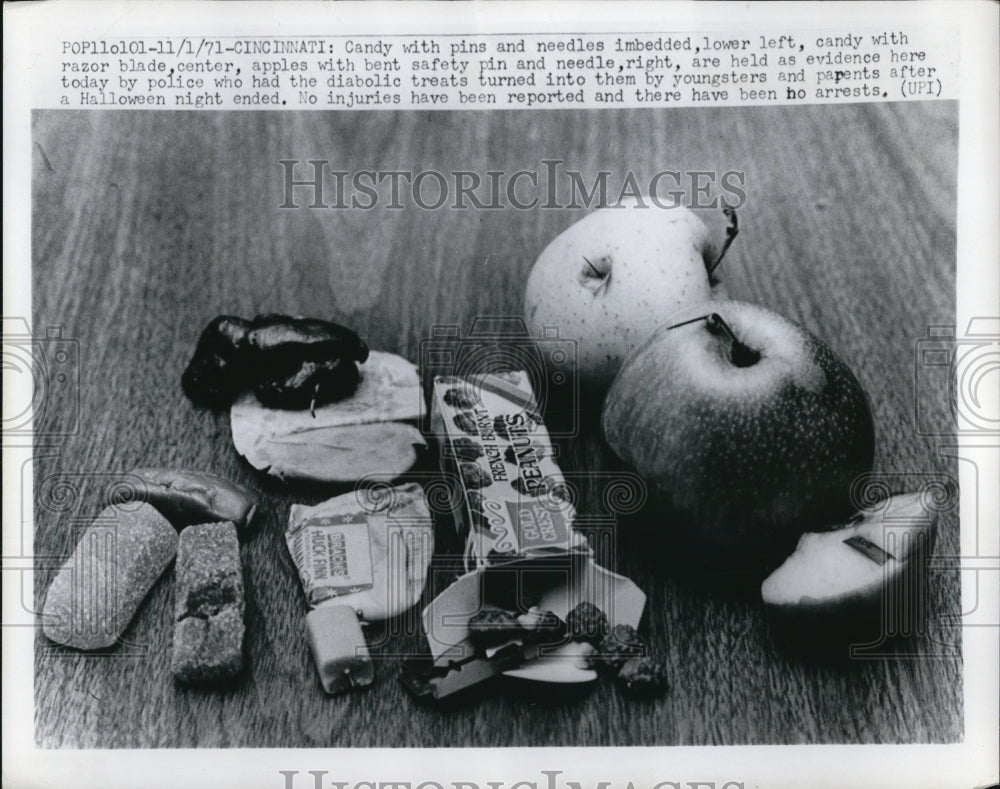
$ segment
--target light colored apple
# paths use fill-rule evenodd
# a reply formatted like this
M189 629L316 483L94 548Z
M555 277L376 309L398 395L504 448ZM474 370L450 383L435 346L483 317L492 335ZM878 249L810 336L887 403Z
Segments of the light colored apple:
M853 509L849 490L857 477L871 470L874 452L874 427L867 397L852 371L816 336L764 307L733 301L709 301L678 314L674 323L658 330L626 361L607 395L601 425L611 450L648 481L652 506L666 516L664 528L699 557L722 568L738 564L748 571L761 570L761 576L789 553L800 533L847 517Z
M528 278L525 297L525 319L533 337L543 337L548 327L558 328L559 338L576 341L579 382L587 389L605 391L627 355L678 310L711 297L708 269L717 256L706 226L692 211L682 206L660 208L648 201L632 201L617 207L602 208L584 217L555 238L540 254Z

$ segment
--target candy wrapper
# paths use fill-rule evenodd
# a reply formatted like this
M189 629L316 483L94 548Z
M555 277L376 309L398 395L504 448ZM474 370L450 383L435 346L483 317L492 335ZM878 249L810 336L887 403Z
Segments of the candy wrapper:
M568 495L564 478L555 460L553 444L543 423L527 373L520 371L462 377L442 376L434 380L432 402L432 430L441 443L441 463L443 471L461 481L462 505L456 513L456 525L466 538L465 566L469 570L543 560L550 566L564 565L590 553L585 537L572 527L576 513Z

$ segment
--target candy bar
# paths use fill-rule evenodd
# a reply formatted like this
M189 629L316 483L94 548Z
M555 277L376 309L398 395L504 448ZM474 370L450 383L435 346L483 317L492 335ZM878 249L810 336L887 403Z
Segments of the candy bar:
M176 571L174 642L172 664L172 672L177 679L184 682L209 681L230 678L243 669L244 591L236 526L230 522L191 525L181 532Z
M168 521L150 505L143 503L132 509L108 507L86 528L73 553L59 571L48 590L42 613L43 632L51 641L82 650L109 648L118 640L136 613L140 604L177 552L178 534Z
M566 484L554 458L550 438L540 416L529 378L523 371L475 375L466 380L451 376L435 378L432 401L432 429L440 442L442 470L460 480L463 497L455 522L467 541L466 568L473 569L543 559L549 567L567 566L573 558L590 554L584 535L571 528L576 512L565 494Z

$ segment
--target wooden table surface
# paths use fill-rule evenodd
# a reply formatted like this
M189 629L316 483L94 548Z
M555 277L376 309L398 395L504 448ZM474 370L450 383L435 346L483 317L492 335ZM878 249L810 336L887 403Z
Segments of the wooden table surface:
M647 631L653 647L669 661L672 690L659 702L626 703L607 682L576 703L539 703L498 693L450 714L416 706L396 680L402 655L425 649L419 631L382 640L376 685L367 692L333 698L323 695L303 635L304 599L282 538L290 504L343 491L296 491L261 478L232 449L227 415L197 410L180 392L180 375L203 325L217 314L274 311L327 317L355 327L372 345L416 360L433 323L468 325L478 315L518 315L529 266L550 239L586 212L566 210L282 210L282 159L326 159L342 170L540 170L542 159L559 159L591 179L600 169L649 177L659 169L745 171L747 201L740 213L742 232L723 267L730 296L770 306L822 336L850 363L870 395L879 436L875 468L896 492L929 475L954 475L956 469L914 425L914 348L928 325L955 322L957 104L942 103L719 110L384 113L124 112L41 112L33 117L33 324L37 332L54 325L80 344L80 389L48 389L38 432L72 432L36 464L35 553L65 556L72 550L73 520L95 515L114 473L142 465L189 467L223 474L260 491L256 534L242 547L247 589L247 670L233 687L205 690L176 686L169 671L173 593L168 570L138 612L115 659L52 647L39 632L35 646L36 739L45 747L225 747L607 745L953 742L962 738L962 677L957 632L940 621L960 609L957 571L932 570L930 631L894 656L843 662L796 658L777 649L758 601L711 593L667 573L643 529L620 530L613 568L633 578L648 594ZM573 474L604 469L608 461L592 428L560 447L563 469ZM954 511L942 515L938 553L958 554L958 518ZM922 406L940 416L948 407L942 387ZM39 603L55 570L46 564L35 575ZM585 486L580 511L597 511L598 491ZM442 527L437 544L443 555L459 548ZM444 561L428 592L440 591L449 578ZM723 219L712 211L704 217L721 236Z

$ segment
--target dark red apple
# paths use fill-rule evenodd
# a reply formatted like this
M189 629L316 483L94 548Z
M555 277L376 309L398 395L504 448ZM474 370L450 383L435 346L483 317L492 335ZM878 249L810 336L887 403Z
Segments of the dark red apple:
M645 477L650 489L650 507L665 516L664 526L683 548L720 569L738 563L765 573L791 552L800 533L845 518L853 511L850 492L855 478L871 470L874 452L874 429L868 398L850 368L818 337L764 307L733 301L711 301L685 312L654 333L624 364L607 395L602 416L603 432L610 447L625 464Z

